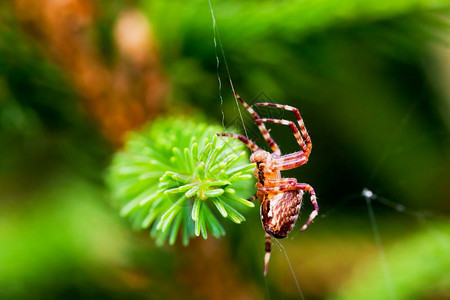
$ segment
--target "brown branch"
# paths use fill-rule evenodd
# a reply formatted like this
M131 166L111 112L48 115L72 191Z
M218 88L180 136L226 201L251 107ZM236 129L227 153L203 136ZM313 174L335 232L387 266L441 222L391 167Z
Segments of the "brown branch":
M96 8L93 1L85 0L44 0L40 1L30 0L13 0L14 11L27 33L34 37L46 56L57 63L69 77L82 100L82 107L85 111L94 121L105 138L114 144L118 145L122 143L124 133L143 124L147 120L156 116L160 110L162 100L167 90L167 83L161 71L157 49L150 25L145 17L137 11L131 10L123 12L119 15L114 28L114 39L117 50L117 58L111 67L102 58L99 50L91 34L97 15Z

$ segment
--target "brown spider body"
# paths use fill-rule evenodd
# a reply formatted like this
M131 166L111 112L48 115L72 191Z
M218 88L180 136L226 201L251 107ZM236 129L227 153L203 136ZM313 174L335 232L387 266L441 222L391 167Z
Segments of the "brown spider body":
M256 106L268 106L275 107L290 111L294 113L297 120L298 128L294 122L285 120L261 118L239 95L235 94L236 98L240 101L252 116L257 124L259 129L273 152L271 153L261 149L253 142L241 135L235 134L224 133L216 135L237 138L253 151L250 160L256 164L255 172L257 193L249 200L258 199L261 205L261 214L262 224L266 233L265 260L264 275L266 275L271 251L271 237L280 238L284 238L291 232L294 227L299 215L304 191L307 191L310 195L310 199L314 207L306 223L301 227L301 231L305 230L308 226L318 214L318 206L314 190L309 184L303 183L297 183L296 178L283 178L280 171L296 168L307 163L312 147L312 143L303 121L299 112L295 107L271 103L257 103ZM281 155L280 149L270 135L263 122L267 122L285 125L290 127L297 141L302 150L286 155Z
M285 238L292 230L298 218L302 201L303 192L297 190L293 190L280 194L266 194L262 200L261 205L261 215L263 227L267 233L276 238Z
M275 168L272 154L263 150L258 150L252 154L250 160L258 165L255 169L255 177L259 180L256 184L257 192L256 196L261 204L261 213L262 225L267 233L276 238L284 238L291 232L297 220L302 201L303 191L292 190L281 193L277 191L264 191L260 188L273 188L277 187L277 183L282 179L280 171ZM296 180L292 183L292 187L296 187Z

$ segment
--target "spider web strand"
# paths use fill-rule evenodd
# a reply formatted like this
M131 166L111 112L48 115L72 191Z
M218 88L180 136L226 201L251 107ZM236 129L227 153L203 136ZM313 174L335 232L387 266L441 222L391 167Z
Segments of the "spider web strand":
M216 70L219 86L219 94L221 102L222 120L222 124L224 128L224 122L223 102L222 91L222 82L220 77L219 70L220 60L218 55L217 46L219 46L222 57L229 81L233 94L235 101L243 127L245 135L248 139L248 134L245 125L240 107L236 96L236 92L234 86L231 76L229 68L225 54L221 40L215 17L214 10L212 5L211 0L208 0L210 10L213 24L214 39L214 43L216 60L216 64L217 72Z
M376 221L375 214L373 209L371 200L374 196L372 192L368 189L364 189L362 194L366 201L369 217L373 232L374 239L378 249L379 253L379 257L384 276L385 282L386 287L389 294L389 298L395 300L396 298L393 285L392 283L392 279L387 260L386 256L382 242L380 232Z
M298 280L295 273L289 258L287 252L284 247L277 239L272 236L272 240L275 241L278 246L283 253L289 266L291 273L294 279L300 296L302 300L305 300L303 293Z

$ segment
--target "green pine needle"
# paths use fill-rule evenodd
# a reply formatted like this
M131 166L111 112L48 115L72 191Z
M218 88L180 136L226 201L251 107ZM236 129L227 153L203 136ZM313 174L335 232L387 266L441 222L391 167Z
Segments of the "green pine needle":
M216 237L224 235L226 231L217 217L227 218L238 224L245 220L243 213L246 207L251 207L255 205L246 199L254 193L252 175L255 164L250 164L243 144L236 140L215 136L216 133L225 132L221 126L210 125L194 120L169 118L157 120L140 132L131 134L128 139L123 150L115 155L107 177L107 181L112 191L113 197L120 208L120 215L129 218L134 228L139 229L150 228L150 233L159 246L167 241L173 246L178 236L186 246L190 238L201 235L206 239L209 233Z

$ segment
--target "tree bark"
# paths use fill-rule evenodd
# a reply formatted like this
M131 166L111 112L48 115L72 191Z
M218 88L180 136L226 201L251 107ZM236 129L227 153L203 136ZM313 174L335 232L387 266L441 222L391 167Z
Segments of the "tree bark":
M167 83L162 73L154 35L147 20L140 12L133 10L124 11L118 16L114 28L114 41L117 54L112 65L108 65L103 59L92 33L99 13L92 0L44 0L40 1L30 0L13 0L14 12L27 33L32 36L47 57L58 64L68 76L82 100L82 107L95 123L105 138L116 146L120 146L127 131L138 127L159 113L162 101L167 91Z

